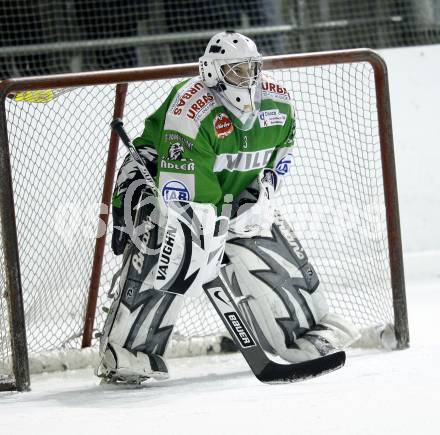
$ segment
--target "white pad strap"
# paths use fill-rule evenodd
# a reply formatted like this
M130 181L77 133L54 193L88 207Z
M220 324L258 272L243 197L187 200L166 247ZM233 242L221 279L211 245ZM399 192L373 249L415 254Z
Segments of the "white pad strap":
M217 218L215 206L208 204L180 201L170 201L168 211L168 217L158 261L154 284L155 289L178 294L194 296L200 294L203 284L215 278L219 273L226 240L229 220L225 217Z

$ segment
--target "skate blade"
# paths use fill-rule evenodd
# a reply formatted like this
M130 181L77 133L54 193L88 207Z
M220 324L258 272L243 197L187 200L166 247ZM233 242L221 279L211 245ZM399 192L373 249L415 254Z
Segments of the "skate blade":
M125 385L140 386L144 382L151 378L147 376L140 376L136 375L130 376L124 376L116 374L117 373L111 374L101 375L101 380L100 385Z

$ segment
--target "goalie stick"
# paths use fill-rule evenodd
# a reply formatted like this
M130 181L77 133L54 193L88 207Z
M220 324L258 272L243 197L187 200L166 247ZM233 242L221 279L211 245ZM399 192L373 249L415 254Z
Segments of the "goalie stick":
M204 291L220 317L222 321L256 377L262 382L269 383L275 383L294 382L322 375L342 367L345 362L345 351L340 351L311 360L295 363L272 361L259 344L247 323L240 313L225 282L220 274L217 278L203 285ZM141 172L144 177L148 187L152 189L155 195L159 194L158 190L147 168L143 162L137 150L129 138L123 126L123 122L119 118L115 118L111 123L111 127L119 136L133 158L137 163Z
M345 352L341 351L314 359L303 362L293 363L282 363L271 360L255 338L244 318L240 315L239 311L223 279L220 275L212 281L204 285L204 290L229 332L231 336L255 375L261 382L270 383L276 383L293 382L315 377L324 374L342 367L345 362Z

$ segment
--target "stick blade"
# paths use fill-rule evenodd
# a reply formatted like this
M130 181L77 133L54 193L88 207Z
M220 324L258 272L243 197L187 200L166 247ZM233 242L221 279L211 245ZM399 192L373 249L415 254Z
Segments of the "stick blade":
M256 376L261 382L273 384L280 383L296 382L320 376L343 367L345 363L346 356L344 351L340 351L311 360L303 362L290 364L281 364L271 361L267 363L263 369L259 373L255 373Z

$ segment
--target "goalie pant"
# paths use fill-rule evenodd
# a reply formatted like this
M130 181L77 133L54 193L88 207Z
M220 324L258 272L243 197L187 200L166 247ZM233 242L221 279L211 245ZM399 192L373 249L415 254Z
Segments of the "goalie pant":
M275 213L275 219L269 227L251 235L227 234L227 218L216 218L213 206L175 201L170 203L167 225L164 230L152 217L158 208L152 202L139 208L136 226L141 229L137 243L129 244L124 254L123 267L118 290L106 321L100 347L101 363L96 374L118 380L141 380L151 377L161 380L169 376L164 355L184 297L197 294L202 285L217 276L225 246L226 252L223 274L234 294L242 313L264 349L291 362L302 362L331 353L348 345L357 338L357 332L350 323L329 312L318 278L301 245L279 213ZM166 279L159 278L165 273Z

